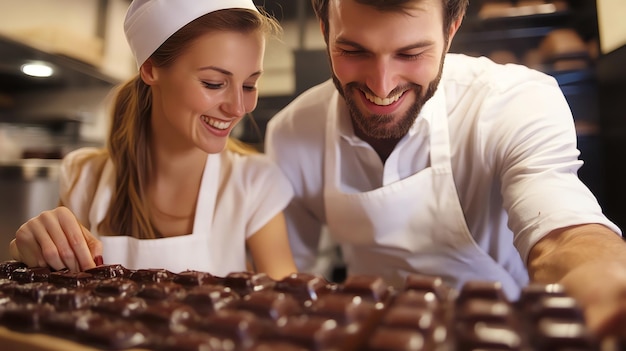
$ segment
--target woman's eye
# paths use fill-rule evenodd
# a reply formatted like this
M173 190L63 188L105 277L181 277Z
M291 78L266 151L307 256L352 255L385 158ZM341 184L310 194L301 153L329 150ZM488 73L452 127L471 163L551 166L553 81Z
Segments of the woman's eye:
M256 91L257 89L256 85L250 85L248 86L244 85L243 88L244 90L249 91Z
M223 84L221 83L212 83L204 81L202 83L206 88L211 89L219 89L223 87Z

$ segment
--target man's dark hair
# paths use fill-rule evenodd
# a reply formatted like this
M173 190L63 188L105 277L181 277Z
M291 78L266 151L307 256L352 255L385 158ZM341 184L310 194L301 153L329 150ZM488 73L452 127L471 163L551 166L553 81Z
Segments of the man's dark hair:
M440 0L442 4L443 16L443 30L446 41L448 40L448 30L450 26L455 20L464 15L470 0ZM420 0L353 0L360 4L374 7L379 10L384 11L402 11L408 8L413 3L422 1ZM324 25L324 39L328 44L329 29L328 20L329 22L328 5L331 0L311 0L311 3L317 17Z

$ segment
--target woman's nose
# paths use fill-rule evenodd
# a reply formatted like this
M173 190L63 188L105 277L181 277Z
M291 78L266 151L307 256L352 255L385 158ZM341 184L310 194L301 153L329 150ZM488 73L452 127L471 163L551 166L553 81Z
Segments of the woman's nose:
M231 88L227 94L226 100L223 104L223 109L228 116L235 117L239 117L243 116L246 112L244 101L244 96L243 89L239 88Z

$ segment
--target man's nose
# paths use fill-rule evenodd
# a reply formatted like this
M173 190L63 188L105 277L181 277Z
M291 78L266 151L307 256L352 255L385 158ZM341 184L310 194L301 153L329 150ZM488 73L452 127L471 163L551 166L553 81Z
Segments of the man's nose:
M385 58L378 58L373 60L367 69L368 71L368 75L366 82L367 87L377 96L381 98L385 98L398 86L397 75L393 66L389 59Z

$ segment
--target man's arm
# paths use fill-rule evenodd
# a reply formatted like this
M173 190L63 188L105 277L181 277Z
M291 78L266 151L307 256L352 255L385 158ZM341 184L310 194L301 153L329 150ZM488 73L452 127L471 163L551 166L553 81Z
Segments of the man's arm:
M604 226L597 224L586 224L554 230L538 242L532 249L529 256L528 267L531 280L540 283L561 283L568 293L579 301L585 312L587 323L591 331L601 336L610 335L623 335L626 331L626 275L626 245L621 236Z

